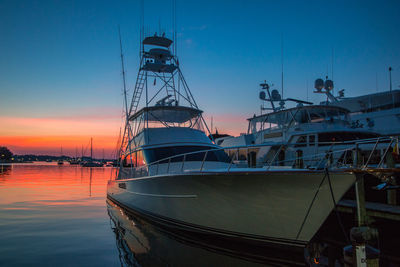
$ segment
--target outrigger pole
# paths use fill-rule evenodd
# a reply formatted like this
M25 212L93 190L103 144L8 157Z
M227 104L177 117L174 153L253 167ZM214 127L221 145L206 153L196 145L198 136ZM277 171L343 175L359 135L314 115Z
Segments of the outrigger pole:
M124 143L124 139L126 138L126 133L128 136L128 140L129 152L131 155L131 147L129 142L130 138L130 132L129 117L130 113L128 109L127 98L126 82L125 73L124 61L121 36L120 29L119 25L118 28L119 39L120 47L120 51L121 63L123 82L124 104L125 108L125 115L126 119L125 124L124 134L122 138L121 145L119 152L118 158L121 158L122 151L122 147Z

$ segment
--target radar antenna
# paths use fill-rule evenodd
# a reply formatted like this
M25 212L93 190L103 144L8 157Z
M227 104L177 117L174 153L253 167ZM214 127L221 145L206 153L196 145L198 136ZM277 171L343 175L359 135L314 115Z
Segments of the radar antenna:
M290 98L283 99L278 90L275 89L270 92L270 87L274 85L270 85L265 81L263 81L265 82L260 84L261 88L261 90L259 94L259 98L263 101L266 101L270 103L271 107L272 108L264 107L264 105L261 106L261 113L265 110L271 110L274 112L285 109L285 105L286 101L291 101L301 105L305 104L312 105L313 103L311 102ZM275 103L273 102L279 102L279 107L276 107ZM267 91L268 97L267 99L266 93L263 90Z

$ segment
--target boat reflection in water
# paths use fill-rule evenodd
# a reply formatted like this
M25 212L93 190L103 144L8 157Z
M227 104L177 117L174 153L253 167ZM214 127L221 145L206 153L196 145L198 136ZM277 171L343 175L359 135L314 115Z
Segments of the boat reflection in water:
M10 171L12 166L11 164L1 164L0 162L0 174L6 173Z
M294 251L290 254L274 251L266 247L255 247L241 243L241 244L230 241L226 242L220 239L217 240L210 237L201 237L181 231L168 231L168 229L158 225L151 224L143 220L109 200L107 200L108 215L110 216L113 231L115 234L117 247L120 257L121 265L126 266L212 266L265 266L266 263L270 266L282 266L295 265L304 266L304 262L303 251Z

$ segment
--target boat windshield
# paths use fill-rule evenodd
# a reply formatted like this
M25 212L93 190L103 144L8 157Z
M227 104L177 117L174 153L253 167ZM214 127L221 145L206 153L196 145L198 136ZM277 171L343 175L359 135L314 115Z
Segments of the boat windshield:
M148 149L144 149L144 157L147 164L161 160L160 163L168 163L171 156L171 162L182 162L184 157L185 156L178 156L179 155L193 152L209 150L207 153L206 161L229 162L229 158L227 154L222 150L213 150L212 151L213 147L205 146L176 146L172 147L163 147ZM185 157L185 161L203 161L206 152L200 152L196 153L188 154ZM172 157L176 155L177 157Z
M300 124L311 123L318 123L327 122L333 123L340 122L348 124L349 122L349 116L348 118L349 111L343 108L330 106L325 106L316 105L310 106L298 107L276 112L266 114L249 119L249 133L255 133L262 130L266 129L281 128L285 128L294 127Z

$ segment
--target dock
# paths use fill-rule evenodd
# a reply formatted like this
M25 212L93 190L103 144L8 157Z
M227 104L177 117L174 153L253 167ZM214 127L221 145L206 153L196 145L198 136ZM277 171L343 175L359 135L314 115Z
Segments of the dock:
M385 219L389 220L400 221L400 206L396 206L387 204L372 202L366 202L365 204L367 215L369 217ZM339 201L337 207L338 211L346 213L356 213L357 204L355 200L342 199L344 200Z

